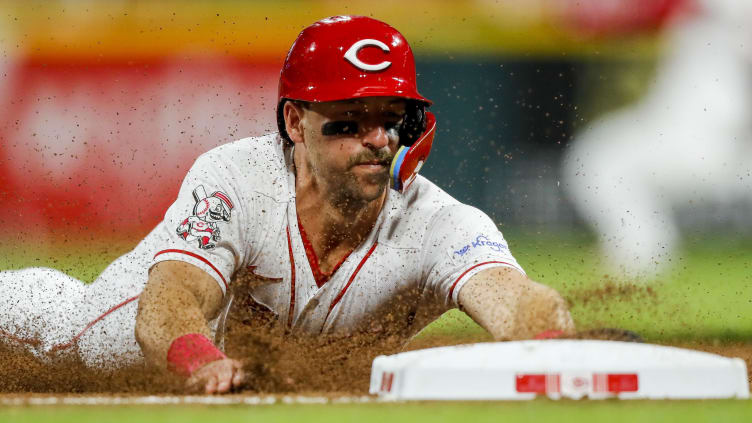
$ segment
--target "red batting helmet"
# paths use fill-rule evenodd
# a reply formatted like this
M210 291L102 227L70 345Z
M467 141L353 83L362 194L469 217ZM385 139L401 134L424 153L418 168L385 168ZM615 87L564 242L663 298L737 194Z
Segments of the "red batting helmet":
M412 100L409 109L414 111L405 119L405 124L400 134L400 143L405 149L414 150L405 157L413 159L392 167L394 188L400 190L407 186L429 154L435 129L435 118L428 118L424 108L433 104L417 91L415 65L412 50L403 36L395 29L383 22L365 16L334 16L319 21L306 28L301 32L289 51L281 71L278 94L277 118L280 134L288 140L283 113L283 105L288 100L298 100L310 102L325 102L367 97L394 96Z

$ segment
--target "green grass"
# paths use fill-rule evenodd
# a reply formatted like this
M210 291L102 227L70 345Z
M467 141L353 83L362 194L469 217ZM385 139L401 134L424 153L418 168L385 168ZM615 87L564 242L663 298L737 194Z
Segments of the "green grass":
M13 407L0 410L0 421L16 422L54 421L59 423L72 422L144 422L179 423L220 421L224 423L256 421L263 422L288 422L303 421L307 423L355 422L360 423L379 422L430 422L434 423L464 421L473 422L555 422L559 423L610 422L727 422L746 421L752 414L752 401L672 401L668 402L626 401L555 401L541 399L529 402L423 403L341 405L280 405L258 406L185 406L117 407L98 406L94 407Z
M689 243L676 257L674 267L657 280L637 288L587 295L614 281L605 275L591 239L584 235L521 233L506 233L516 256L532 278L560 289L571 302L574 317L580 327L612 326L632 329L655 341L716 339L725 340L752 340L752 262L752 244L744 241L702 240ZM474 422L497 421L553 421L558 423L623 422L648 421L685 422L748 421L752 415L752 401L555 401L539 399L531 402L422 403L327 405L215 406L48 406L0 408L0 422L54 421L59 422L94 422L109 421L170 422L303 421L307 423L340 421L375 422L435 422L465 420ZM83 280L92 280L110 261L130 248L129 242L60 245L30 250L9 250L0 256L0 269L40 266L55 267ZM440 335L471 339L480 335L482 330L461 313L456 311L447 314L425 330L421 336Z
M752 341L752 244L749 240L707 239L690 240L675 256L671 268L654 280L628 284L614 279L606 274L593 241L585 235L560 234L556 235L531 233L507 233L513 253L531 278L556 288L570 301L574 318L579 328L616 327L633 330L653 341L694 340ZM452 311L424 331L423 336L436 334L477 333L482 331L460 311Z

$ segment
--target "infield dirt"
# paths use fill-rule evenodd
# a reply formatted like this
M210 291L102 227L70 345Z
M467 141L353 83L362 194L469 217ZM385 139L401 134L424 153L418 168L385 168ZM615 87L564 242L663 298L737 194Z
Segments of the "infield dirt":
M385 352L383 348L363 343L321 342L316 344L293 341L272 342L257 339L247 351L254 350L256 359L246 360L246 368L251 376L242 391L251 394L321 394L362 395L367 394L372 360L375 356ZM134 366L113 371L88 369L73 356L58 357L51 362L43 363L27 352L0 346L0 392L8 394L57 393L146 394L177 394L184 393L180 379L146 367ZM700 350L731 357L740 357L747 363L748 373L752 381L752 343L717 344L710 342L681 342L674 346ZM408 350L473 342L488 342L488 338L482 335L476 338L444 336L418 337L404 348Z
M378 355L431 347L491 341L489 336L481 332L418 336L406 344L401 334L368 333L337 337L327 336L307 337L291 336L277 325L273 316L260 310L255 310L247 304L241 304L241 312L231 313L228 321L225 349L229 357L243 357L248 378L242 392L250 394L269 394L362 395L368 392L372 360ZM0 393L22 395L37 393L160 394L179 394L184 393L182 381L175 376L144 366L133 366L116 370L96 370L85 367L73 351L41 361L24 349L0 343ZM681 347L700 350L745 360L748 370L752 368L752 343L722 343L714 341L678 341L670 344ZM572 293L569 302L578 303L610 297L658 301L650 288L617 288L606 286L595 291ZM579 333L576 338L633 341L632 333L608 330L587 330Z

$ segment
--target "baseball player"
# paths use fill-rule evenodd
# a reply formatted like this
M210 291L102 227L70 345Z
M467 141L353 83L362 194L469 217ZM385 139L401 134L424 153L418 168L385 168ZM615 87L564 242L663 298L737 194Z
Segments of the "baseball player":
M272 313L285 336L338 336L373 332L375 324L407 340L445 311L459 306L497 339L524 339L546 331L574 332L567 306L557 291L527 279L495 224L482 211L460 203L417 173L430 151L436 127L435 117L426 110L432 103L417 92L413 54L403 35L387 24L367 17L339 16L320 20L302 31L290 50L281 71L277 112L279 132L226 144L200 156L186 176L177 198L155 229L129 253L113 262L90 287L55 270L37 268L0 273L0 329L6 341L25 346L43 359L73 347L88 366L112 368L143 361L185 376L188 384L210 393L223 393L241 385L245 376L238 357L227 357L222 349L224 319L234 299L233 286L239 279L255 281L246 286L254 308Z
M669 47L659 64L648 91L640 101L606 115L591 123L573 139L562 163L562 180L575 207L597 234L601 252L610 274L633 281L651 281L670 266L687 225L682 225L680 217L691 217L698 224L704 204L727 210L737 207L740 201L752 201L752 180L750 172L752 98L749 94L752 86L752 53L748 45L737 41L752 38L752 2L745 0L686 0L688 11L667 29Z

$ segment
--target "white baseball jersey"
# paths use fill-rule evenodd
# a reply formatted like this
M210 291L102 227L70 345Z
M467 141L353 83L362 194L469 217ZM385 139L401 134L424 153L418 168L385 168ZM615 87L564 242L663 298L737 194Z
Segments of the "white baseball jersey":
M311 334L352 332L371 329L373 325L388 325L391 331L412 335L457 303L457 295L463 284L478 271L498 266L512 267L522 272L497 227L482 211L458 202L420 175L403 195L390 189L375 226L359 247L350 253L330 275L323 275L318 267L318 261L297 218L292 150L276 134L243 139L209 151L198 159L184 180L177 199L167 212L164 220L140 247L153 249L153 264L168 260L179 260L198 266L212 276L226 294L235 276L248 271L265 282L249 291L255 301L269 308L289 330Z
M0 273L0 339L23 346L42 359L61 351L75 350L88 366L116 368L144 359L134 333L139 296L148 279L148 268L164 260L178 260L198 266L212 276L225 294L240 276L251 273L257 282L248 291L255 303L239 302L274 315L289 331L314 335L382 331L408 338L454 305L462 285L477 272L500 265L521 270L493 222L482 212L455 200L420 175L403 195L391 189L375 225L366 239L327 276L320 271L317 258L297 220L292 150L276 135L248 138L216 148L201 156L186 176L177 198L162 221L135 249L113 262L88 286L55 269L32 268ZM212 322L213 330L222 329L222 321L230 304L228 295L223 314ZM218 330L216 340L221 341L224 333Z

